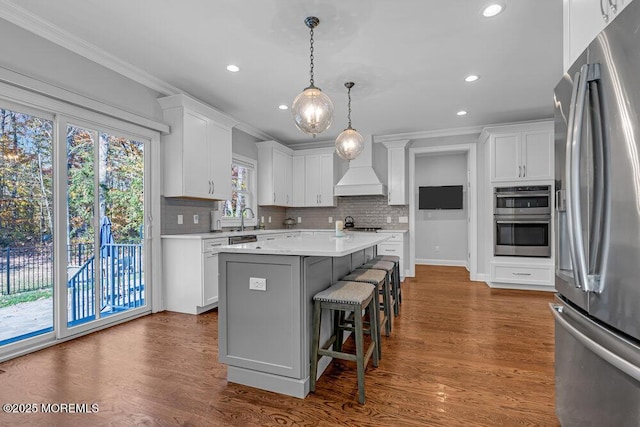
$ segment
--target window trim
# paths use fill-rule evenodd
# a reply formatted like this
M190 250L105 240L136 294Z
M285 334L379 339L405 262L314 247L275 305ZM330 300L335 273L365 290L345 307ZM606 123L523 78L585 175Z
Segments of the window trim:
M254 213L254 218L245 218L244 225L247 226L258 226L257 196L257 177L258 167L257 160L249 157L234 153L232 153L232 163L240 163L252 168L254 170L251 174L250 185L252 189L252 202L250 207ZM221 225L224 227L239 227L241 224L241 220L236 218L225 218L224 215L221 219ZM220 201L221 205L226 202L227 201ZM229 173L231 173L230 169Z

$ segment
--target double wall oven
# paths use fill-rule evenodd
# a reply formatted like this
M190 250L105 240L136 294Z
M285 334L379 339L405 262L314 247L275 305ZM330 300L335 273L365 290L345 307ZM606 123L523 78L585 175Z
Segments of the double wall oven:
M551 257L551 191L550 186L519 186L517 187L497 187L494 191L494 255L501 256Z

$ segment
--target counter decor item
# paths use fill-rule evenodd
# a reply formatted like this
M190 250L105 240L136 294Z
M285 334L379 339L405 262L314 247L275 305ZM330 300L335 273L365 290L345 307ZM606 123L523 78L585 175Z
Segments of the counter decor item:
M295 225L295 219L293 218L286 218L283 222L283 226L284 224L285 228L290 229Z
M346 216L344 222L344 228L354 228L355 224L354 219L352 216Z
M343 221L338 220L338 221L335 222L335 236L338 237L343 237L344 235L344 226Z

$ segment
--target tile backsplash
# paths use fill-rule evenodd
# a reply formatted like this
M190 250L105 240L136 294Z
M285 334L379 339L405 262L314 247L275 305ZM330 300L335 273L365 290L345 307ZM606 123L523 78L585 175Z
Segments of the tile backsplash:
M286 208L286 217L301 218L302 222L293 228L334 228L334 223L329 224L328 218L332 217L333 221L342 220L347 216L353 216L356 227L381 227L387 229L408 229L408 224L399 222L399 216L408 216L408 206L388 206L386 196L346 196L337 198L337 207L326 207ZM391 223L387 223L387 217L391 217Z
M353 216L356 227L381 227L387 229L408 229L408 224L399 222L399 217L408 215L408 206L388 206L386 196L346 196L337 198L337 207L315 207L289 208L269 206L259 206L257 214L258 218L265 216L265 229L280 229L284 228L283 222L286 217L301 219L301 223L297 224L292 228L319 229L333 229L335 220L343 220L347 216ZM161 228L161 234L187 234L208 232L210 228L210 212L214 207L214 201L178 198L163 198L161 202L162 223ZM183 215L183 224L177 224L177 215ZM198 225L193 223L193 215L198 215L199 219ZM387 217L391 217L391 223L387 223ZM328 222L329 216L333 219L333 223ZM267 221L271 216L271 224Z

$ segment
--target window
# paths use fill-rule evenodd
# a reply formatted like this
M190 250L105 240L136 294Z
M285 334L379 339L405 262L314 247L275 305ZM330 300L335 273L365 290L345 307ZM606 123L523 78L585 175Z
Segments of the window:
M232 199L224 202L222 206L222 222L225 227L240 225L242 212L246 208L252 209L253 215L248 211L244 211L245 221L245 225L252 226L256 226L258 222L256 217L257 213L256 191L257 187L256 180L256 160L239 155L234 154L231 167L232 189Z

